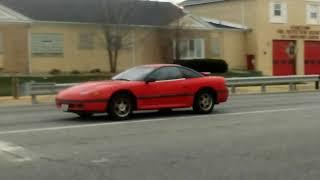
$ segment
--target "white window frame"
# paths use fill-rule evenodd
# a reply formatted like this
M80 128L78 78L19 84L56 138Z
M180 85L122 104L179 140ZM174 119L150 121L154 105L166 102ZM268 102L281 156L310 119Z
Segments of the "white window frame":
M319 24L320 24L320 1L307 1L306 8L306 24L314 25ZM312 14L312 10L315 10L315 13L317 13L317 17L315 18L313 18L311 12ZM316 9L313 9L314 8Z
M288 19L288 10L287 3L279 0L272 0L274 1L270 1L269 8L269 14L270 18L269 18L271 23L287 23ZM276 5L280 5L280 10L281 16L275 15L276 8L275 10Z
M184 60L201 59L205 58L205 43L204 39L198 38L194 38L196 39L182 39L180 40L181 42L186 41L187 43L187 55L183 56L181 52L180 54L180 59ZM197 54L197 50L196 43L197 45L196 41L200 42L201 54L199 57ZM173 56L176 60L176 40L174 40L173 43ZM194 41L194 52L192 53L190 45L191 43L189 42Z

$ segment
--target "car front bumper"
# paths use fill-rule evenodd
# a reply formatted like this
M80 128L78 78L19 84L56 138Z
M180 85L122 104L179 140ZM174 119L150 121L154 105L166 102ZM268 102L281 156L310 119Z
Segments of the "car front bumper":
M106 99L85 100L70 100L60 99L56 99L56 105L58 109L67 112L89 112L102 113L106 112L107 108L108 100Z
M229 96L229 92L227 88L222 90L221 89L218 93L218 95L217 99L218 103L222 103L227 101Z

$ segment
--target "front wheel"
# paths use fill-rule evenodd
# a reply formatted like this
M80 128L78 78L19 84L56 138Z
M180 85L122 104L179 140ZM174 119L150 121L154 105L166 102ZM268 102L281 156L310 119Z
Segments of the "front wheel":
M202 114L207 114L211 113L214 107L215 103L214 97L212 93L208 91L200 91L196 96L194 100L193 106L193 110L197 113Z
M133 110L132 101L131 97L125 94L119 94L112 98L109 105L108 112L109 116L113 119L118 120L125 120L129 118L132 113Z

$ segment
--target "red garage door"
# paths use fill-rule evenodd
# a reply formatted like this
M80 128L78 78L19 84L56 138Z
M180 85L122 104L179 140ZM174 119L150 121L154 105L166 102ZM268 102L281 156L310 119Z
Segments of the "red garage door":
M306 41L305 44L305 74L307 75L316 74L320 74L320 42L316 41Z
M296 43L295 41L281 40L277 40L273 41L273 75L276 76L296 75L295 60L295 49Z

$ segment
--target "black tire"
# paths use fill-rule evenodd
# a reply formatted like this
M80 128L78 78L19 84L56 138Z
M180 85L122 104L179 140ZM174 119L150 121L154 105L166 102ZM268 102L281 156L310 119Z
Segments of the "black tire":
M198 92L195 97L193 105L193 109L195 113L202 114L208 114L212 112L215 104L215 99L213 93L207 90L203 90L199 92Z
M92 113L80 112L79 113L75 113L82 119L87 119L93 116L93 114Z
M133 101L131 97L129 95L125 94L120 94L116 95L111 99L109 104L108 111L109 117L113 120L127 120L131 116L133 109Z

